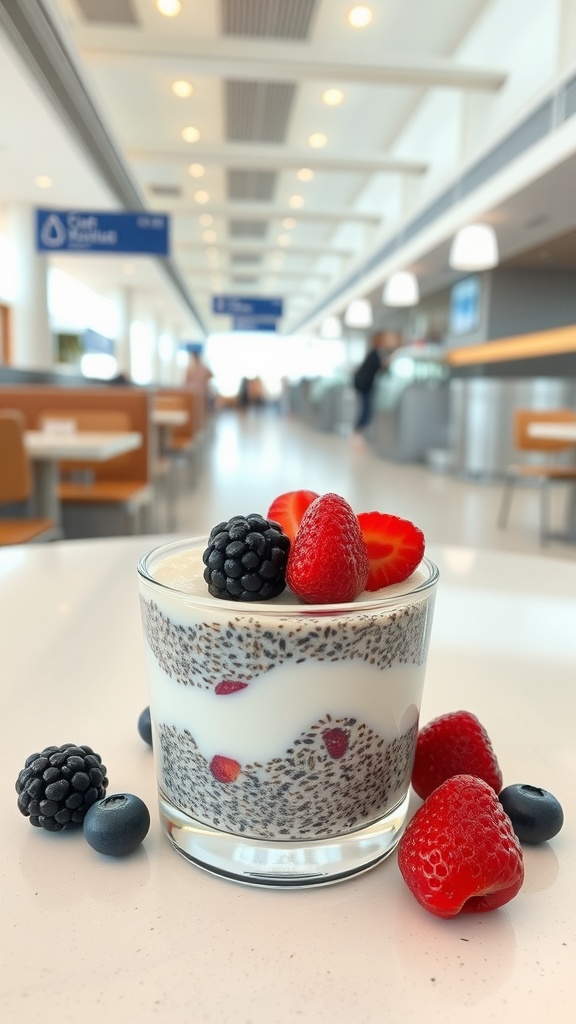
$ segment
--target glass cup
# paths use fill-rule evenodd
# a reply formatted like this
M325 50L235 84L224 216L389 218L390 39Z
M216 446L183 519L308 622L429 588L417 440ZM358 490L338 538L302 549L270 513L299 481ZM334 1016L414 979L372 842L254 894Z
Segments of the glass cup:
M332 883L374 866L396 847L405 823L438 572L427 558L409 581L340 605L303 605L288 591L269 602L247 603L211 598L202 577L206 537L165 543L142 558L138 567L144 635L146 642L153 740L162 824L174 847L196 865L228 878L252 884L289 888Z

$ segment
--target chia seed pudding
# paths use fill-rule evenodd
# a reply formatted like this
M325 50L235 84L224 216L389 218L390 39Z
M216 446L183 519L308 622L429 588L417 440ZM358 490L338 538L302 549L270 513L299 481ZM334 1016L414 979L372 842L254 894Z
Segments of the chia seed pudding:
M257 840L287 841L320 840L352 833L384 817L406 799L411 776L434 599L434 567L426 560L407 581L379 592L361 594L354 602L343 605L304 606L288 590L270 601L248 604L211 598L202 577L204 538L171 544L150 554L140 568L141 604L147 655L155 757L160 793L185 815L211 828Z

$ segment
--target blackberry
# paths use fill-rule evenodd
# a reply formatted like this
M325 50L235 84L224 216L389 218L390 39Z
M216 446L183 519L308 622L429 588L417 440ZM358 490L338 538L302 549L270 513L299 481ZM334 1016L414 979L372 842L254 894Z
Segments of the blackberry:
M220 599L243 601L263 601L275 597L285 589L286 583L285 574L290 542L278 523L256 514L245 516L238 515L217 525L211 531L206 549L203 554L204 577L211 595Z
M31 754L26 760L16 782L16 791L18 795L18 808L22 814L29 817L32 825L53 832L71 828L82 824L89 807L104 796L108 783L105 766L98 755L88 746L68 743L61 746L50 746L38 753Z

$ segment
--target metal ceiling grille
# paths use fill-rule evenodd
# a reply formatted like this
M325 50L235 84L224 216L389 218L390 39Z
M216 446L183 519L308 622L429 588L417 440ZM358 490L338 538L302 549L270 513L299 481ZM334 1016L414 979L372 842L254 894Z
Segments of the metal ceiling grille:
M295 84L280 82L258 82L225 80L225 121L226 139L230 141L279 143L284 142L295 93Z
M547 135L552 128L554 108L553 100L549 99L538 108L515 129L511 132L467 173L462 177L460 187L460 197L465 196L505 167L513 160Z
M231 280L233 284L241 285L245 286L250 285L256 285L260 279L256 276L250 275L232 275Z
M562 97L563 99L563 120L567 120L576 114L576 76L566 83L564 88Z
M150 193L158 197L171 198L181 198L183 193L181 187L174 185L151 184L149 188Z
M231 238L252 239L262 239L266 237L268 228L268 222L261 220L233 219L229 221L229 234Z
M262 257L259 253L241 252L236 253L232 253L230 259L231 264L238 265L249 265L258 266L262 261Z
M312 20L317 4L317 0L221 0L220 6L222 34L226 36L258 37L263 38L289 40L306 40L309 36Z
M227 194L229 200L271 201L274 195L277 177L277 172L270 171L248 170L229 168L226 173L227 181Z
M92 24L108 24L140 26L134 10L132 0L76 0L76 5L85 21Z

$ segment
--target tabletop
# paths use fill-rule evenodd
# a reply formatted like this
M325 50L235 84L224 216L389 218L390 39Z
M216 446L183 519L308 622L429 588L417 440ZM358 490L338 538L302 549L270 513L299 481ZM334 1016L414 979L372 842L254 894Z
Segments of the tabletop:
M25 433L25 443L28 454L34 460L77 460L106 461L122 454L138 449L142 443L142 434L136 431L116 432L108 432L76 431L68 433L28 430Z
M154 408L151 414L152 422L155 426L168 427L182 426L189 422L189 414L183 409L170 409Z
M528 431L529 435L535 438L539 438L555 440L570 441L576 442L576 421L572 422L566 421L541 421L528 424Z
M490 734L507 785L522 781L550 789L564 805L565 826L550 843L524 848L526 880L517 898L496 912L440 920L419 907L402 881L394 854L371 871L330 887L291 891L254 889L207 874L178 856L159 830L152 753L137 734L137 718L148 702L136 574L137 558L166 538L139 537L65 542L0 550L1 679L4 731L1 752L4 902L0 1009L4 1020L20 1024L111 1021L246 1024L429 1022L480 1024L509 1021L512 1014L525 1024L551 1019L557 1024L573 1024L576 1001L576 891L573 853L576 815L575 679L576 659L576 562L431 545L427 552L441 569L421 721L464 707L478 716ZM49 834L33 828L17 811L14 781L27 756L45 746L66 742L89 744L104 758L110 781L109 792L135 792L149 805L153 825L141 848L125 859L106 858L92 851L80 833Z

